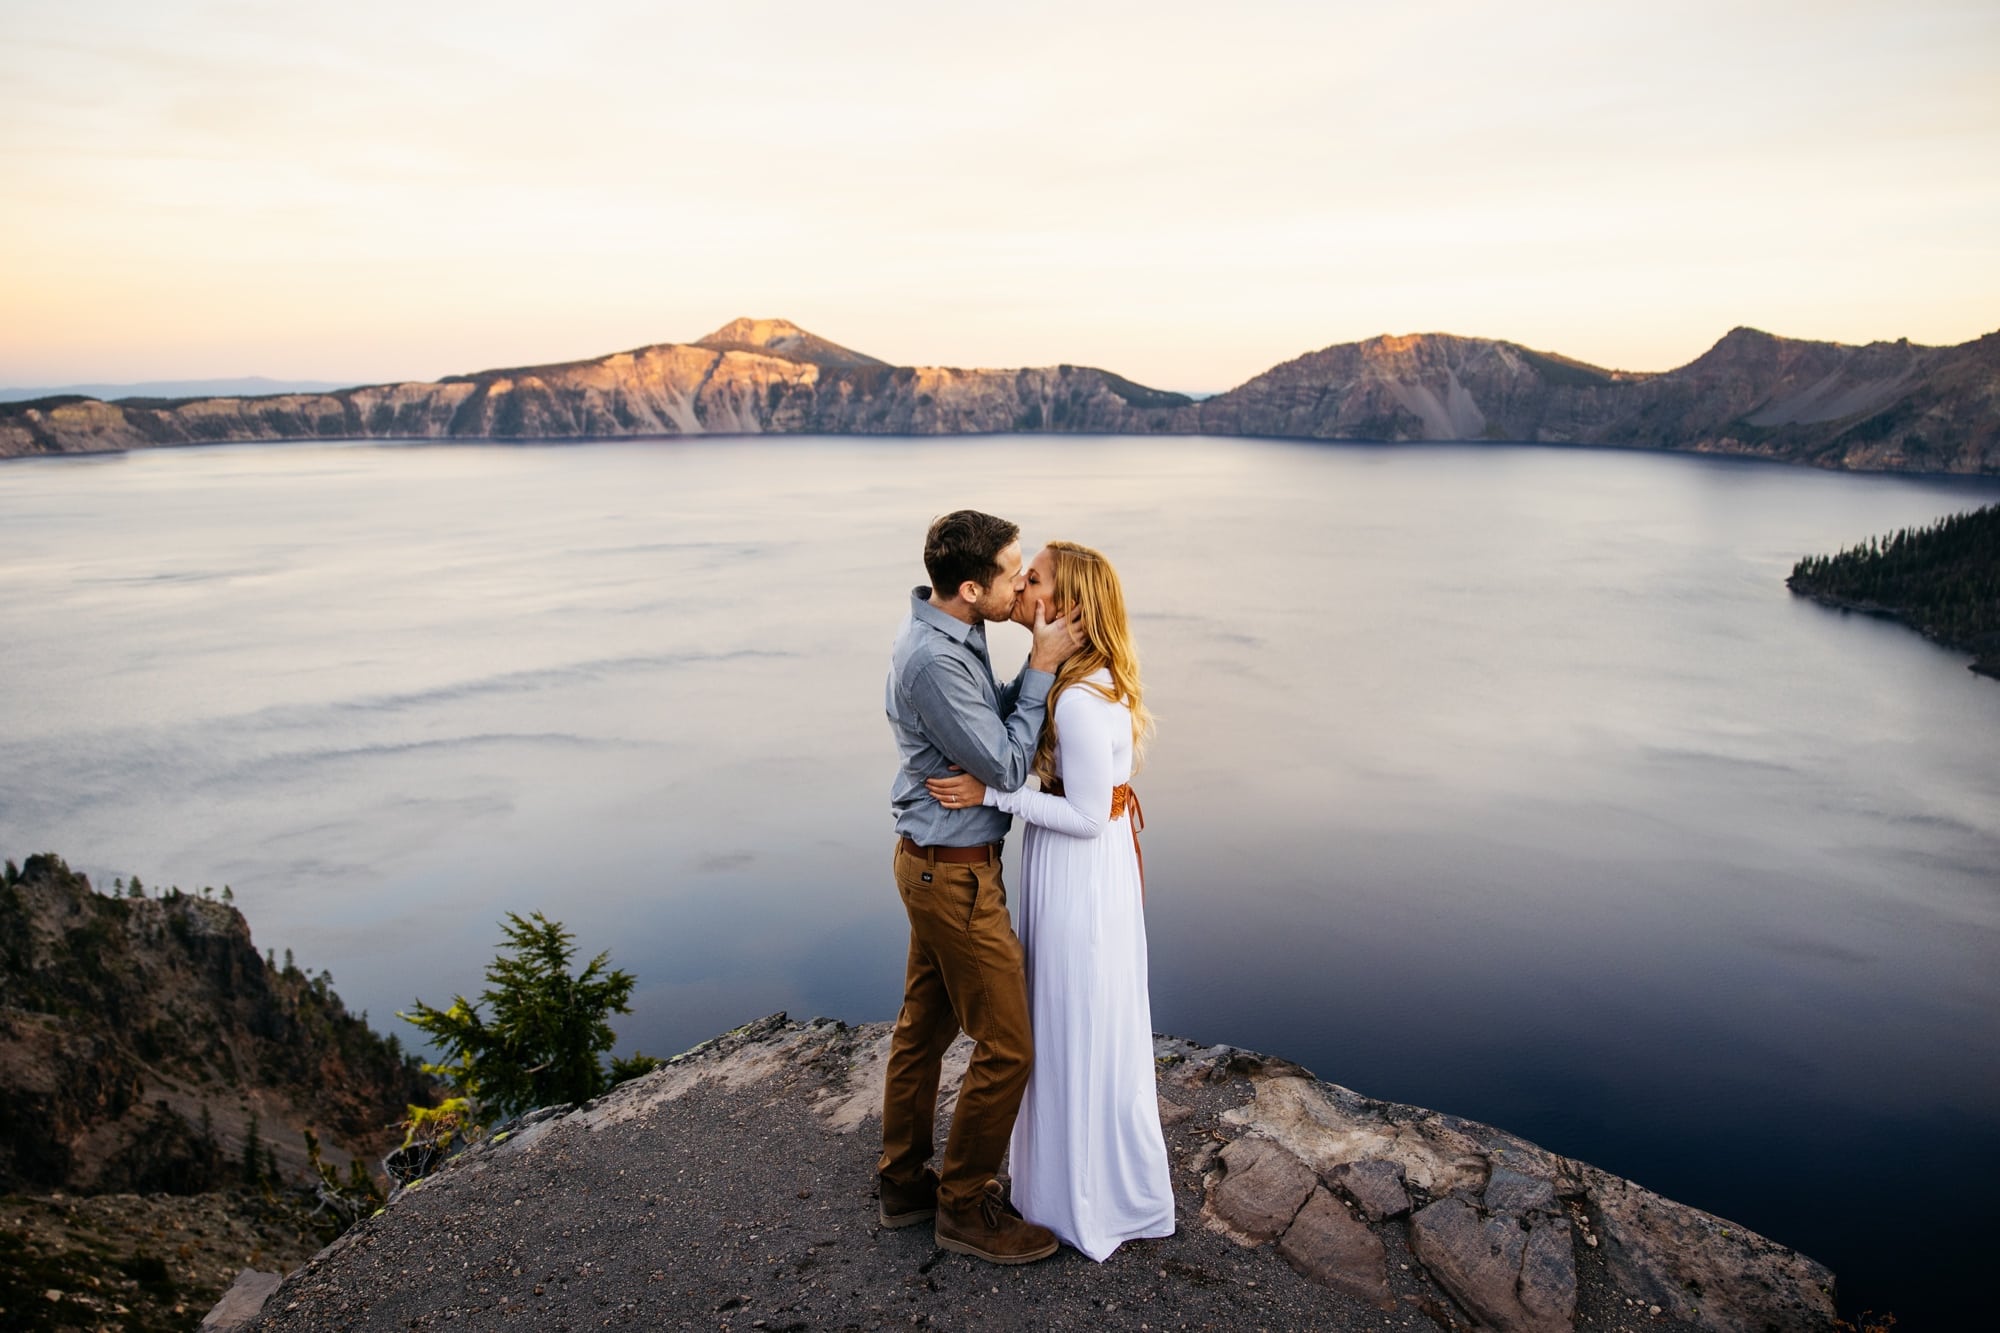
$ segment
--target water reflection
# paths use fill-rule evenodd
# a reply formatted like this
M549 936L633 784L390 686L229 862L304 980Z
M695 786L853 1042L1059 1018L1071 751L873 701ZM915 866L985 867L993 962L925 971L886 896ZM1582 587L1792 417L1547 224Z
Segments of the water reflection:
M1841 476L1707 460L1546 449L1322 447L1223 441L1011 439L946 441L750 440L567 447L202 449L0 469L0 841L9 855L56 848L96 876L234 885L262 944L292 949L375 1015L477 986L502 910L546 910L642 977L622 1044L665 1053L769 1010L887 1018L901 978L903 919L887 884L889 740L879 713L880 677L928 517L969 501L1110 550L1126 575L1162 732L1145 790L1156 1022L1189 1035L1277 1050L1362 1091L1484 1118L1775 1235L1833 1264L1860 1298L1912 1317L1970 1297L1953 1268L1995 1233L1962 1186L2000 1163L2000 903L2000 689L1903 629L1791 601L1781 582L1792 558L1993 498L2000 485ZM1885 1192L1934 1223L1922 1247L1877 1232ZM1026 654L1025 635L995 629L1000 659Z

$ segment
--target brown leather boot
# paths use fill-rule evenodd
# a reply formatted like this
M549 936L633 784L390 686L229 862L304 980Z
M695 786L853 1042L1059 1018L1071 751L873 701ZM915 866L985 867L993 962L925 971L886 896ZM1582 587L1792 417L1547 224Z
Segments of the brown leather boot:
M906 1227L932 1218L936 1212L938 1177L932 1169L925 1167L918 1184L908 1187L895 1186L886 1177L878 1176L880 1225L892 1229Z
M939 1248L962 1253L997 1264L1022 1264L1046 1258L1056 1252L1060 1244L1051 1230L1024 1220L1008 1208L998 1181L989 1181L974 1208L961 1212L938 1206L933 1239Z

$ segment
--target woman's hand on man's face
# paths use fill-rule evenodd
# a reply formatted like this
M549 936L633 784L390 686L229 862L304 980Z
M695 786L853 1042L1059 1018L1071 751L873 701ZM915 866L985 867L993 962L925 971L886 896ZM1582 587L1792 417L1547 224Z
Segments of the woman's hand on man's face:
M1046 618L1045 608L1037 605L1031 629L1032 641L1029 663L1031 667L1052 674L1085 643L1086 637L1078 616L1071 614L1052 621Z

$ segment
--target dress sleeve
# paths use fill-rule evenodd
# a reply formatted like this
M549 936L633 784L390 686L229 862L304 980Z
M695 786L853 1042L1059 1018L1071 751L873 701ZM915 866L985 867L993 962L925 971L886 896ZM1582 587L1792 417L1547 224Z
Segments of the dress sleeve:
M1098 836L1109 821L1112 796L1113 726L1120 710L1107 704L1092 688L1080 684L1065 690L1058 700L1055 711L1059 742L1059 770L1064 790L1062 797L1024 788L1008 793L989 786L984 799L986 803L1042 827L1087 840Z

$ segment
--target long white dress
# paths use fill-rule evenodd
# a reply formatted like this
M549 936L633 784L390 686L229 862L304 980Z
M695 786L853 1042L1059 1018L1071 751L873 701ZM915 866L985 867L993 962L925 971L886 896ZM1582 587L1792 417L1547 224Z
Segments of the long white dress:
M1157 1103L1141 882L1128 815L1109 820L1113 788L1130 780L1133 758L1130 711L1079 682L1060 694L1054 712L1063 796L1036 791L987 792L987 802L1026 820L1017 929L1024 948L1035 1050L1032 1072L1011 1140L1012 1201L1020 1213L1094 1260L1103 1261L1126 1239L1169 1236L1175 1229L1174 1199ZM1109 684L1108 672L1090 678Z

